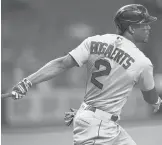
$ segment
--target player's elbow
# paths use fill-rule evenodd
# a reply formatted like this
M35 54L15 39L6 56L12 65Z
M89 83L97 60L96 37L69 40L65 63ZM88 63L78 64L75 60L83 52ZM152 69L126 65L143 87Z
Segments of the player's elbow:
M55 75L65 71L75 66L76 66L76 65L73 59L70 55L66 55L66 56L61 57L51 61L51 62L48 63L49 67L50 73L51 74L55 76Z
M150 104L155 104L158 100L158 96L156 91L154 87L152 90L146 91L142 91L143 97L146 102Z

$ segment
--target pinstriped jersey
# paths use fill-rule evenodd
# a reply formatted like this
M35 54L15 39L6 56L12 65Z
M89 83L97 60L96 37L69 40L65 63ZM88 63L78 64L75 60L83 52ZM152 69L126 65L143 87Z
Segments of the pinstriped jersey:
M86 39L76 48L69 53L75 60L80 67L85 64L87 68L87 80L86 93L84 97L84 101L88 104L98 108L107 112L119 115L131 92L134 86L135 85L139 85L140 89L144 91L150 90L154 88L153 67L151 61L138 49L134 43L127 39L122 36L114 34L106 34L104 35L98 35L90 37Z

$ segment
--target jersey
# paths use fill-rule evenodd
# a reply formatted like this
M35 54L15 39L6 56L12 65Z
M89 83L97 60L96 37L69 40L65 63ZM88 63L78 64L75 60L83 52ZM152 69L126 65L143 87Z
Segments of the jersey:
M97 108L113 114L120 115L121 111L129 96L134 86L137 85L139 86L141 90L145 91L150 90L154 88L153 66L150 60L138 49L134 43L122 36L115 34L106 34L104 35L98 35L90 37L86 39L77 47L70 52L69 53L74 59L80 67L85 63L87 70L87 78L86 93L84 97L84 102Z

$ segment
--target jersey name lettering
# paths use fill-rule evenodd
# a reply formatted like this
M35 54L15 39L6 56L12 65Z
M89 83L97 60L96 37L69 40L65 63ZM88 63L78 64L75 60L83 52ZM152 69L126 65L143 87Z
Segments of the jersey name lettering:
M119 64L125 69L128 69L135 61L129 54L118 48L113 48L115 47L111 44L109 45L106 43L99 42L93 41L92 40L90 50L90 54L96 54L101 55L102 53L105 57L109 57L108 58L113 60Z

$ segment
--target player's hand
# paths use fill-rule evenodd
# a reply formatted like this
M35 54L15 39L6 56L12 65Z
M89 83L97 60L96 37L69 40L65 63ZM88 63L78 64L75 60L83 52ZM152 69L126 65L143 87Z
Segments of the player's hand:
M159 96L158 101L157 103L153 105L154 109L154 113L158 112L158 111L160 108L162 104L162 100Z
M18 83L18 84L13 87L12 92L12 98L15 100L23 98L25 96L29 89L30 88L32 87L32 84L28 79L24 78L23 80Z
M68 127L69 126L73 123L73 120L77 112L77 109L70 108L70 112L65 112L65 118L64 116L65 123Z

